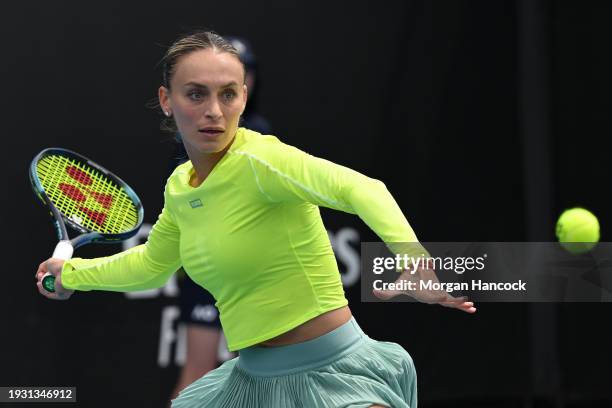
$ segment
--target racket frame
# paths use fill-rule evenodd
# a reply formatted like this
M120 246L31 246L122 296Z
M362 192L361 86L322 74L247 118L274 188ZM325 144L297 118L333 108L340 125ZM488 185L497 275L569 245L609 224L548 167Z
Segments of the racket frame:
M105 168L85 157L73 151L64 148L52 147L43 150L35 156L30 165L29 174L32 189L38 198L46 205L50 212L59 242L56 246L52 257L65 260L71 259L73 250L86 244L93 243L116 243L130 238L138 232L144 220L144 209L138 196L130 186L120 178ZM135 227L127 231L119 233L104 233L90 230L67 217L59 211L48 196L37 173L37 165L45 156L59 155L82 162L101 173L124 190L133 202L137 210L138 220ZM70 239L66 226L79 233L77 237ZM46 289L52 288L45 285Z

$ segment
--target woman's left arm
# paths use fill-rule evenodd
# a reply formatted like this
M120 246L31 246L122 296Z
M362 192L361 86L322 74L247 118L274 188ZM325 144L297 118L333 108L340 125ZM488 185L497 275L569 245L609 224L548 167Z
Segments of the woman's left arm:
M351 169L308 154L294 147L282 143L272 136L266 141L247 153L260 191L272 202L306 202L358 215L388 246L393 253L415 257L429 257L428 253L418 240L415 233L395 200L383 183ZM444 291L410 293L406 292L380 291L373 293L378 297L388 299L403 293L410 295L425 303L436 303L473 313L475 309L472 303L463 298L454 298ZM438 280L433 269L419 269L415 275L404 271L398 279L428 278Z
M292 146L282 143L274 137L268 137L266 141L258 144L247 152L237 152L249 156L260 191L272 202L306 202L358 215L385 243L418 242L416 235L396 202L383 183L344 166L308 154ZM415 252L421 255L422 247L415 247Z

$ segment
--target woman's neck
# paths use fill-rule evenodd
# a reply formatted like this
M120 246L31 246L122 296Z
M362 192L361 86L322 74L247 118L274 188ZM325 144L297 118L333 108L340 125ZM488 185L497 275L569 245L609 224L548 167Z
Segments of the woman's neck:
M193 166L194 172L190 177L189 184L193 187L198 187L209 175L217 164L224 156L232 143L229 143L222 151L213 153L202 153L191 151L188 145L184 147Z

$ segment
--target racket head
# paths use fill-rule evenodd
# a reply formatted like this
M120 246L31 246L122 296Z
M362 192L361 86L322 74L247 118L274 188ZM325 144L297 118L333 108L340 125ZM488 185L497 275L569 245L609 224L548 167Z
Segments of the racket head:
M31 163L29 172L32 188L41 201L50 208L51 214L56 220L59 239L68 239L63 223L82 234L89 234L94 242L110 242L128 239L137 233L143 221L144 212L140 199L130 186L113 173L89 159L71 150L60 148L47 148L35 156Z

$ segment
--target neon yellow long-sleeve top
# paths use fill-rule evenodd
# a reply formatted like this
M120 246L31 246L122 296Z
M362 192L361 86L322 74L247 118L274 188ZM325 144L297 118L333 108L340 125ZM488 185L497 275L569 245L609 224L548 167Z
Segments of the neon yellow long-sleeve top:
M385 242L419 242L399 207L382 182L365 176L353 170L313 156L281 142L275 136L266 136L240 127L229 149L205 180L197 188L188 184L194 170L190 161L178 166L169 178L166 186L164 207L148 238L146 243L109 257L90 259L74 258L65 262L62 272L62 283L66 288L80 290L134 291L161 287L182 264L189 277L214 295L229 349L234 351L271 339L319 315L347 304L334 254L319 212L321 206L356 214Z

